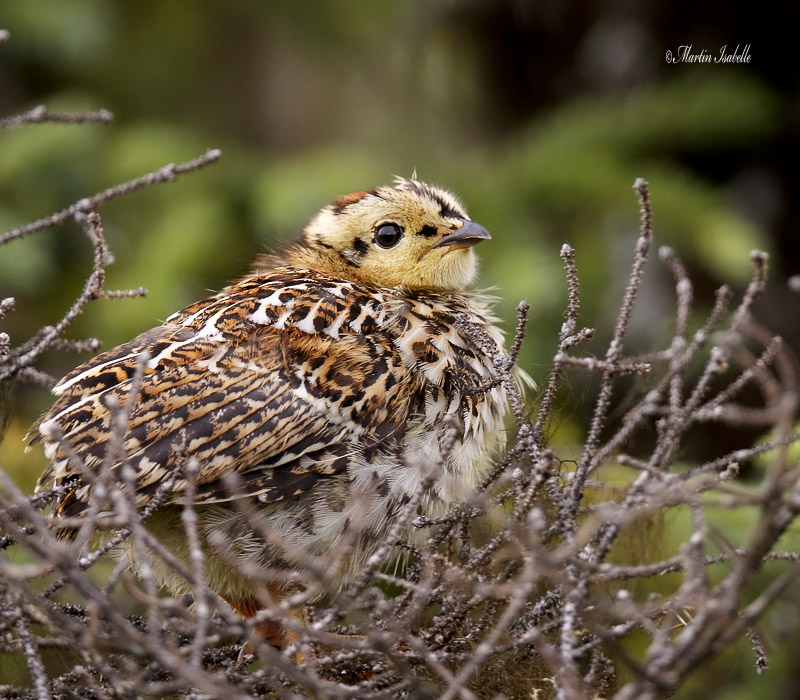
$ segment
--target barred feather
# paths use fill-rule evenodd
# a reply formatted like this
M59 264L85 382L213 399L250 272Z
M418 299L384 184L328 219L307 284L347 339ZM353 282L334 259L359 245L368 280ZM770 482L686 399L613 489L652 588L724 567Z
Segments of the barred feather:
M357 546L349 547L337 575L343 581L362 564L403 503L415 492L427 465L437 461L453 420L460 430L457 443L424 506L430 512L442 512L479 480L501 438L505 399L492 362L458 321L465 318L484 331L502 353L502 336L489 312L490 299L464 290L477 269L471 246L489 234L468 219L457 199L442 190L414 181L400 181L396 188L380 188L342 197L311 221L300 240L277 254L260 259L252 275L170 316L166 322L76 368L55 387L56 402L37 426L51 464L37 484L75 484L54 508L54 518L82 515L93 498L92 477L107 465L123 489L122 465L132 468L136 505L145 508L168 479L173 482L164 507L151 519L154 534L185 561L189 556L179 515L186 488L184 470L190 458L199 464L196 499L210 585L240 609L251 610L256 582L213 553L213 534L223 533L235 554L264 572L280 565L302 570L307 556L332 549L357 528ZM258 505L269 526L289 544L282 552L258 534L231 501L247 498ZM154 563L160 579L178 593L189 586L164 564ZM121 445L116 444L114 425L120 414L127 418ZM376 239L380 229L389 225L389 245Z

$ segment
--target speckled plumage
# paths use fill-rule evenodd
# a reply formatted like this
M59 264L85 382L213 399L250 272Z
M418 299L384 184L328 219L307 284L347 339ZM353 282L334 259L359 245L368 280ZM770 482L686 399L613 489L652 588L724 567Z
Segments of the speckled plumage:
M503 347L485 296L465 290L476 273L472 246L489 234L471 221L453 195L416 181L400 180L397 185L341 197L312 220L300 240L258 262L252 275L171 316L165 323L73 370L54 390L59 399L38 424L51 463L38 485L75 481L75 487L54 506L54 517L81 515L92 497L92 481L83 479L67 450L79 456L88 472L97 471L107 458L115 406L128 405L129 416L122 446L126 464L134 469L137 507L145 507L168 476L175 480L166 502L147 524L177 556L189 561L180 511L185 489L183 470L189 457L199 461L196 502L209 586L246 615L258 609L259 592L272 583L276 570L305 571L309 556L333 552L341 541L355 537L329 573L342 584L360 569L401 505L417 490L424 469L437 459L445 437L447 415L458 428L458 439L443 473L423 505L428 514L440 514L481 478L501 438L505 400L490 361L464 330L459 319L467 318ZM155 574L177 594L190 586L164 562L154 558ZM256 505L273 537L257 533L236 503L239 498ZM130 395L138 365L143 369L137 394ZM391 241L395 226L401 240L384 250L382 237ZM237 474L235 490L225 473Z

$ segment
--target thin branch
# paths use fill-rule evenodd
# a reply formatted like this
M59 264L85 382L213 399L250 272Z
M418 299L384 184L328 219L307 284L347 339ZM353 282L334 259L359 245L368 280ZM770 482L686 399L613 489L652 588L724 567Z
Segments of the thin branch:
M151 186L175 181L179 176L193 172L216 162L221 158L221 151L217 149L211 149L202 156L182 164L177 165L171 164L153 172L105 190L97 194L80 200L66 208L49 216L10 231L0 236L0 246L10 241L30 234L40 230L58 225L70 219L95 210L107 202Z
M15 127L24 125L48 123L63 123L72 124L101 123L106 124L111 122L114 117L112 113L104 109L83 113L50 113L43 104L23 113L0 119L0 129Z
M622 355L624 341L650 249L653 234L652 225L652 214L648 186L645 180L638 178L633 185L639 197L641 217L640 233L636 246L636 252L611 341L605 358L608 366L612 367L617 365ZM607 369L603 372L599 394L581 458L571 483L570 498L566 509L567 527L569 527L569 519L574 516L582 496L584 482L588 475L597 450L601 432L604 427L610 405L614 373Z

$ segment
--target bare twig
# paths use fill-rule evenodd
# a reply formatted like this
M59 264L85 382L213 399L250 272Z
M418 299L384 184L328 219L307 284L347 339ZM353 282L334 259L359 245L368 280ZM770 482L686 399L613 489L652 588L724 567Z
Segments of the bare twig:
M221 158L221 151L217 149L211 149L200 157L179 165L170 164L158 170L103 191L97 194L80 200L65 209L51 215L10 231L0 236L0 246L10 241L30 234L40 230L58 225L70 219L95 210L107 202L153 185L175 181L179 176L193 172L216 162Z
M88 123L110 123L114 118L112 113L103 109L92 112L80 113L50 113L43 104L23 113L0 119L0 129L32 124L53 123L81 124Z

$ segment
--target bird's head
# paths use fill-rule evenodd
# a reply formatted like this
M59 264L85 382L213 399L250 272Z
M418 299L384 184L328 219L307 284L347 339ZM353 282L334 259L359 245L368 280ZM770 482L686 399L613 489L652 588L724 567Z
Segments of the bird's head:
M398 179L394 185L344 195L316 215L305 229L302 238L284 251L284 258L293 265L315 269L337 276L383 287L399 287L439 291L461 291L472 283L477 273L477 261L472 246L491 237L484 227L470 220L458 199L448 192L413 179Z

